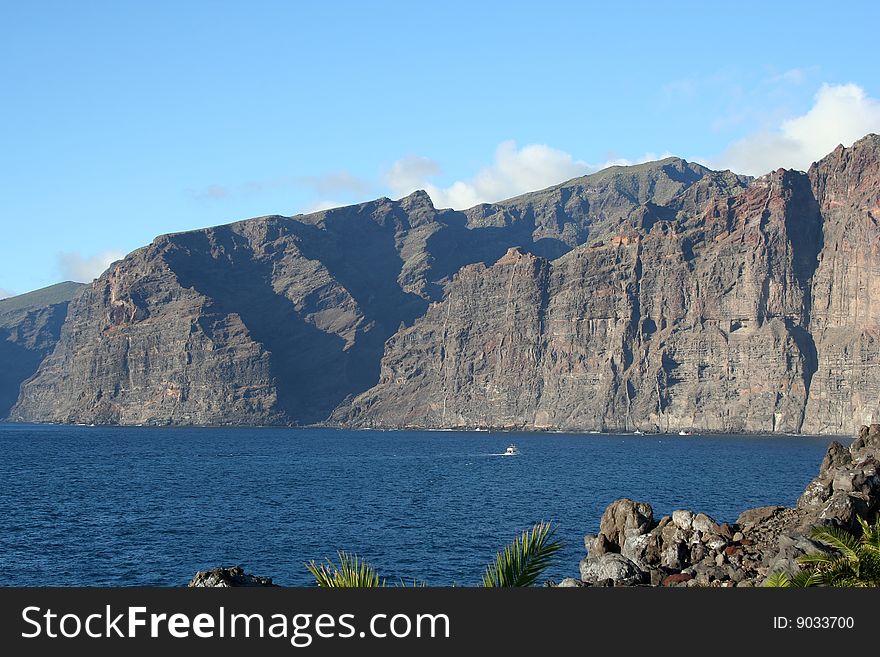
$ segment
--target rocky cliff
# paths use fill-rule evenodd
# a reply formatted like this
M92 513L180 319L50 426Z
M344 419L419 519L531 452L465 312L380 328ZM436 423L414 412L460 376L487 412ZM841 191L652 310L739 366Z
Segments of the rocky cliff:
M0 395L0 418L5 417L18 398L21 383L33 375L44 358L53 349L59 338L62 325L66 317L69 302L83 286L79 283L65 282L18 296L0 300Z
M805 173L781 170L755 180L672 158L633 167L616 167L525 196L460 212L435 209L425 193L292 217L269 216L200 231L164 236L115 264L72 303L57 346L27 382L10 416L17 420L138 424L305 424L318 422L373 427L494 427L596 430L711 430L845 433L848 427L878 419L880 392L875 375L880 303L871 304L877 286L880 138L873 134L824 158Z
M361 426L488 426L537 429L678 431L683 430L842 433L855 422L869 422L878 416L876 336L879 322L871 302L877 282L877 208L880 189L880 138L871 135L848 149L839 149L804 173L780 170L751 182L744 191L697 196L697 184L673 196L663 207L648 201L632 210L629 224L617 224L614 235L585 243L552 262L514 248L490 267L480 264L464 267L449 285L445 299L387 342L379 384L341 411L340 418Z

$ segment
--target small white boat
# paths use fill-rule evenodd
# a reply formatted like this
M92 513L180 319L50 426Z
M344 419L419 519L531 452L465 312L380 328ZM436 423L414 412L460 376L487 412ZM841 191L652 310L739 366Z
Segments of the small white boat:
M691 435L690 432L684 430L680 430L678 435L683 436L687 436Z
M512 444L507 447L507 448L504 454L506 456L516 456L520 454L518 447Z

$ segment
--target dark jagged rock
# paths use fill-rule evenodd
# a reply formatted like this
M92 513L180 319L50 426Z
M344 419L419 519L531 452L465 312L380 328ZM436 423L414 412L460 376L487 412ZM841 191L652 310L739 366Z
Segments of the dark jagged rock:
M603 514L599 534L584 537L589 554L580 564L582 584L597 586L610 578L617 585L649 584L668 586L758 586L769 574L780 571L796 572L800 556L828 549L810 538L811 529L824 524L857 531L857 518L874 519L880 511L880 447L873 438L880 435L880 424L863 427L849 449L835 441L830 445L817 477L808 485L795 508L768 506L743 511L733 525L719 524L705 514L679 510L655 523L650 505L626 499L614 501Z
M839 148L804 172L780 170L754 180L672 158L631 167L617 167L502 202L457 211L436 209L425 192L293 217L271 216L160 238L115 264L72 302L56 346L27 380L10 415L13 420L123 424L331 424L362 427L490 428L845 433L851 425L880 418L880 290L873 273L879 271L880 137L872 134L848 148Z
M252 575L244 572L243 568L239 566L233 567L219 567L204 571L198 571L187 586L192 588L213 587L271 587L278 586L272 583L272 578Z

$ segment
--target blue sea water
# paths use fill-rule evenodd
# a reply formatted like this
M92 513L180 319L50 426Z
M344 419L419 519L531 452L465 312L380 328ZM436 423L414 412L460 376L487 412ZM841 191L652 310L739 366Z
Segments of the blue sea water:
M475 432L395 432L316 429L119 428L17 425L0 425L0 445L4 458L0 491L0 564L6 585L176 586L185 584L196 571L218 565L242 565L250 573L271 576L281 585L308 585L312 581L303 563L347 549L363 555L391 580L414 577L431 585L477 585L486 562L521 530L542 519L555 521L565 546L549 576L575 576L584 553L582 534L597 531L602 510L613 500L624 496L652 503L657 518L679 508L702 510L720 521L734 521L741 509L770 504L791 505L817 471L830 437L524 434ZM519 445L519 457L499 457L510 442Z

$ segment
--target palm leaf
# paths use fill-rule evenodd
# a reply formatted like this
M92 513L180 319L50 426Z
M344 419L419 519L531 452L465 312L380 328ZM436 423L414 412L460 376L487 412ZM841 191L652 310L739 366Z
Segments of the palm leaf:
M819 582L814 572L804 570L800 570L791 577L784 571L778 571L768 576L763 583L763 587L778 588L802 588L818 586Z
M791 579L791 587L796 588L803 588L819 586L820 582L815 572L804 570L799 570Z
M852 533L836 527L830 526L815 527L811 533L812 538L826 544L839 551L850 560L856 560L860 543L859 539Z
M561 547L561 543L554 540L555 528L549 523L541 522L536 524L529 530L524 531L501 551L497 553L495 559L487 566L482 579L482 587L525 587L533 585L551 563L555 554Z
M380 579L374 568L357 555L342 551L338 551L339 566L337 566L329 559L321 563L317 563L313 560L306 564L307 569L315 577L316 583L319 587L330 588L371 588L384 587L386 584L384 579Z
M786 572L782 571L778 571L771 574L764 580L763 587L774 588L788 588L792 586L791 580Z
M873 526L869 524L865 519L858 518L863 532L862 539L862 544L869 552L880 555L880 517L879 515Z

